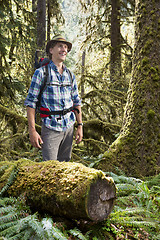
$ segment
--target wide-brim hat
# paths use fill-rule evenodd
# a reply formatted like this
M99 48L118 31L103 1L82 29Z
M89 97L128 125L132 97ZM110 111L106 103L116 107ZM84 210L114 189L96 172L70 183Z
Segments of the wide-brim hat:
M52 43L55 42L61 42L65 43L68 47L68 52L71 51L72 45L73 44L69 42L61 35L57 35L53 37L53 39L48 42L46 46L46 52L49 52L49 48L50 48Z

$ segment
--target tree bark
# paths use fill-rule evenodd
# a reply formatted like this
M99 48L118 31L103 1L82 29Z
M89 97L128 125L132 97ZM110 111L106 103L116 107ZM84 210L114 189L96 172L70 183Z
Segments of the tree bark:
M95 221L102 221L106 219L112 210L116 193L115 186L112 178L106 177L104 173L101 171L89 168L79 163L63 162L54 161L54 160L43 162L34 162L27 160L20 160L16 162L0 162L1 171L0 172L1 176L0 185L1 192L4 192L5 186L9 186L6 190L7 195L17 197L21 195L25 196L29 205L34 209L50 213L55 216L61 216L73 219L85 219ZM12 177L17 170L19 170L13 182L9 183L7 181L12 171Z
M111 30L110 28L111 36L111 46L110 65L110 78L112 83L116 82L116 80L120 78L121 74L121 42L120 23L120 1L118 0L112 0L111 3Z
M159 172L160 158L160 64L160 1L140 0L136 0L136 13L135 36L135 44L133 58L132 74L128 94L128 98L125 110L123 126L119 137L112 145L110 149L104 154L105 158L99 166L103 170L107 169L114 170L115 166L121 168L126 174L137 176L146 176L155 174Z
M32 0L32 12L36 12L37 8L36 4L36 0Z
M38 0L37 7L37 48L43 51L44 51L46 36L46 0Z
M51 7L50 0L47 0L47 42L50 41L50 37L51 23Z

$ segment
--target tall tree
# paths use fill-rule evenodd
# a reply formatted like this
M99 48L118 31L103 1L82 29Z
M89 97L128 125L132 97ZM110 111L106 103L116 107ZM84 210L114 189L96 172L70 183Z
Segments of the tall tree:
M140 0L136 0L136 13L135 36L135 44L132 71L132 76L128 93L128 98L125 110L123 126L119 137L112 145L110 149L104 154L105 158L101 164L101 168L106 169L110 166L110 169L114 170L114 166L117 166L127 173L131 175L145 176L157 173L160 162L160 64L160 18L159 20L160 12L160 1Z
M51 10L50 0L47 0L47 41L50 41L50 37L51 27L51 12L50 14Z
M37 5L37 48L41 50L43 49L44 50L45 43L46 37L46 0L38 0Z
M31 56L33 46L34 48L35 30L33 25L34 21L34 14L32 13L29 1L18 1L9 0L5 1L1 1L0 8L0 63L0 102L4 105L10 106L14 108L14 102L17 106L21 100L19 96L17 98L16 93L24 95L23 89L25 85L30 77L32 61ZM21 72L21 74L18 73Z
M34 58L37 40L36 38L37 30L36 32L37 20L37 0L18 0L20 1L10 0L6 1L2 0L0 6L0 109L0 122L1 126L0 131L0 155L3 160L8 156L13 160L14 157L18 158L18 154L23 152L24 149L29 151L30 147L28 144L28 138L26 134L27 126L17 119L18 117L17 113L23 114L23 109L25 114L26 110L24 110L24 103L34 69ZM58 8L55 0L50 0L50 3L52 7L52 11L57 19L57 23L61 15L59 6ZM41 44L42 37L41 36L41 28L38 35L41 39L39 39L38 47L41 47L44 41ZM8 114L6 111L10 109L14 110ZM58 24L55 24L57 29ZM7 109L2 107L7 106ZM39 17L41 21L41 15ZM11 115L14 114L14 117ZM24 136L24 140L22 136Z
M113 83L118 79L120 78L122 69L121 68L121 41L120 22L120 0L111 0L111 21L110 34L111 46L110 65L110 78L112 83Z
M125 58L121 58L122 46L121 41L125 45L125 49L127 45L122 37L121 32L122 17L124 17L126 22L126 16L129 16L128 9L131 5L128 0L124 1L116 0L101 0L99 1L89 1L88 3L85 1L81 1L82 7L84 10L86 18L86 26L82 29L86 30L82 33L85 35L85 39L83 47L86 51L85 64L85 70L82 63L82 67L81 84L80 82L83 104L83 119L87 122L84 131L84 140L87 151L87 154L98 155L106 150L106 144L109 146L114 141L121 126L125 100L126 100L126 91L128 87L128 78L125 82L121 75L121 63ZM130 49L122 51L125 52L131 57ZM133 7L129 8L133 10Z

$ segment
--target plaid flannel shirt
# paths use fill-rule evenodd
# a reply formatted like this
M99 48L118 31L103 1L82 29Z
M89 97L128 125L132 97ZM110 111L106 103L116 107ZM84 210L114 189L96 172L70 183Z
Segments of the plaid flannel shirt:
M61 75L58 70L55 64L51 60L48 66L48 77L46 86L42 94L41 99L41 107L47 108L51 111L57 111L67 109L73 106L81 105L81 101L78 95L78 90L76 80L74 74L72 80L68 72L66 67L64 66L63 74ZM70 112L65 115L59 116L61 115L52 115L52 117L42 118L44 125L48 128L58 131L65 131L73 125L75 121L75 116L74 112ZM32 78L31 85L26 99L24 105L36 109L36 102L38 101L38 97L40 90L41 86L44 81L44 67L40 67L42 68L37 69L34 74Z

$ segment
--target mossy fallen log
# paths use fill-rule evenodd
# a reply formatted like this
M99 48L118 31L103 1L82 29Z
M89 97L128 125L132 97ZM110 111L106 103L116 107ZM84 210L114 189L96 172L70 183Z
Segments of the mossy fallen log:
M115 185L112 178L106 177L102 171L97 170L86 167L82 164L78 163L52 161L40 162L34 162L24 159L14 162L0 162L0 187L1 193L4 193L8 195L17 197L21 195L26 197L28 203L33 209L42 211L47 213L47 212L54 216L61 216L73 219L83 219L95 221L102 221L106 219L112 210L116 193Z

